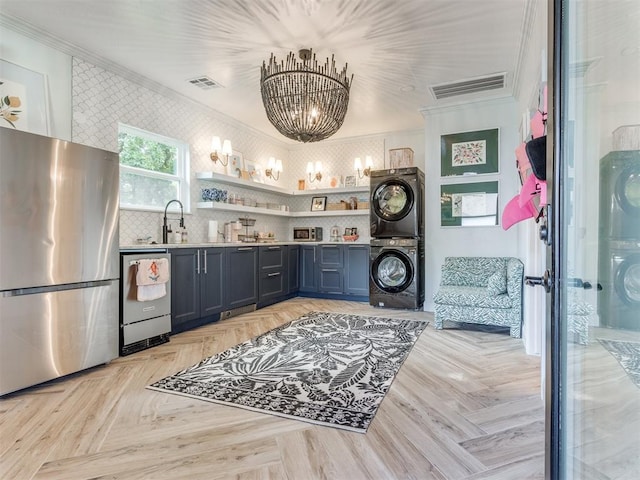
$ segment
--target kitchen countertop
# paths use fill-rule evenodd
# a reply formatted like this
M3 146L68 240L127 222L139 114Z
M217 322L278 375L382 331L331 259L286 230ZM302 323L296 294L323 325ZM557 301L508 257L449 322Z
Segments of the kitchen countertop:
M140 244L124 244L119 246L121 251L132 250L139 250L159 248L162 249L185 248L229 247L250 246L264 246L289 245L318 245L333 244L337 245L344 244L368 245L369 241L360 240L353 242L331 242L327 241L313 242L280 241L270 242L243 242L225 243L221 242L217 243L194 243Z

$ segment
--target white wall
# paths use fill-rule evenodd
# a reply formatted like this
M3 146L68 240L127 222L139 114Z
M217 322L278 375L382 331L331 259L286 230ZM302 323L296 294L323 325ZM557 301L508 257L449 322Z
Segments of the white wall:
M71 57L61 52L14 31L0 24L0 58L33 71L41 73L46 76L48 99L49 127L49 136L71 141Z
M446 256L512 256L524 259L526 247L522 242L519 232L522 226L517 224L506 231L500 226L486 227L440 227L440 186L444 183L499 180L499 217L507 202L518 193L520 184L517 174L514 151L519 141L517 104L511 97L496 100L472 103L442 108L430 108L423 111L425 118L425 143L426 161L424 166L426 177L426 230L425 234L426 266L425 310L434 311L433 296L439 284L441 275L440 269ZM499 127L499 174L494 174L443 180L440 176L440 135L445 134L481 130Z

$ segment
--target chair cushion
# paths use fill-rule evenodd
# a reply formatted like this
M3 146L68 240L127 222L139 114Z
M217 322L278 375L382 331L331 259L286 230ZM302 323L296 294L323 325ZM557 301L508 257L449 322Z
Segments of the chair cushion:
M493 273L489 277L487 281L487 294L492 295L499 295L507 292L506 275L506 270L502 268L502 271L498 270Z
M505 293L497 295L488 295L486 287L441 286L434 296L434 302L437 304L489 308L508 309L513 307L511 298Z

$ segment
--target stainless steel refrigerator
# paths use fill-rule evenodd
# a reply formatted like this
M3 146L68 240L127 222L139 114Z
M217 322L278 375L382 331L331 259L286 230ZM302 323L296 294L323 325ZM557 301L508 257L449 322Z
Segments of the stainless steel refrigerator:
M110 361L118 356L119 294L119 161L116 153L2 127L0 131L0 395L4 395L33 385Z

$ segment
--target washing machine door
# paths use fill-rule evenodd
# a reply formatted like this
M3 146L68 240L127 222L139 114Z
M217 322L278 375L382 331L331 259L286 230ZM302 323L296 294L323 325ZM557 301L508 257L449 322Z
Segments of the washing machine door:
M415 196L411 187L408 183L398 178L383 181L374 191L372 197L372 203L371 207L375 214L380 218L387 221L397 221L402 219L408 215L413 209L415 201Z
M371 267L371 275L376 285L385 292L390 293L398 293L407 289L413 281L414 275L414 267L409 257L401 251L393 250L384 251L384 252L375 259Z
M640 165L633 165L623 170L618 177L616 182L614 195L618 204L626 214L636 218L640 217Z
M614 287L617 294L622 301L627 305L638 309L638 315L640 318L640 254L634 254L625 258L620 264L615 274Z

